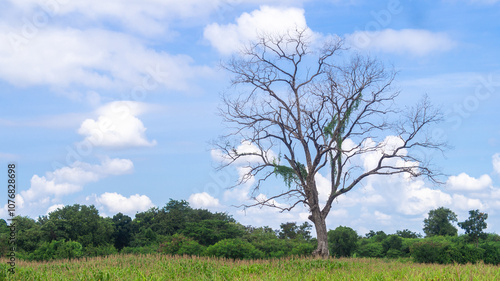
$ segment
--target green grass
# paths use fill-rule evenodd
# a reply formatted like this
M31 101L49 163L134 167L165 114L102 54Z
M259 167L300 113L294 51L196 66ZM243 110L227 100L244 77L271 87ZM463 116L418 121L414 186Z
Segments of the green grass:
M66 260L49 262L33 262L19 261L16 265L16 274L7 273L6 261L2 260L0 266L0 280L48 280L52 281L61 280L194 280L198 281L207 280L500 280L500 267L482 264L453 265L415 264L410 261L352 258L326 260L307 258L298 258L246 261L191 257L175 257L163 255L117 255L113 256L83 259L70 261Z

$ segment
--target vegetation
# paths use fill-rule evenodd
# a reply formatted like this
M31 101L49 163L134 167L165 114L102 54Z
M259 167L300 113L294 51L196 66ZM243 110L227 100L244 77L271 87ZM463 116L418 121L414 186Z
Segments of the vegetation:
M154 254L146 255L114 255L106 258L100 257L77 260L63 260L48 262L31 262L27 261L19 262L17 271L14 275L6 273L7 264L2 260L0 264L0 280L49 280L53 281L78 280L192 280L500 280L500 269L496 266L479 263L475 265L470 264L464 265L457 264L445 265L414 264L405 260L391 260L360 258L323 259L297 258L262 260L238 260L200 257L173 257L168 255Z
M279 259L302 256L309 257L317 246L317 240L310 235L311 225L307 222L300 225L294 222L282 223L277 231L267 227L244 226L238 223L230 216L224 213L213 213L207 210L191 208L186 201L171 200L162 208L154 208L136 215L134 219L120 213L110 218L101 218L94 206L73 205L59 209L35 221L27 217L17 217L18 228L17 257L25 261L86 260L91 257L112 256L118 254L156 254L230 259L234 260ZM476 210L470 212L471 217L460 225L473 229L464 235L428 235L424 238L419 234L406 229L389 235L382 231L370 231L362 238L351 227L341 226L328 232L331 257L348 257L400 259L422 263L456 264L479 263L500 265L500 235L482 233L487 215ZM429 212L429 218L424 220L431 225L438 225L433 229L448 229L449 219L435 219L436 217L449 218L453 212L442 207ZM7 253L9 229L5 221L0 220L0 245L3 256ZM95 230L103 231L101 236L95 234Z

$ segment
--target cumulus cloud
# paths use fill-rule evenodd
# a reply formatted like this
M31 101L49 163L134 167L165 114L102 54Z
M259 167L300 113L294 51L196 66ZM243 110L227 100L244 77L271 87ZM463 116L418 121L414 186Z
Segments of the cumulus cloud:
M135 117L146 110L147 106L143 103L128 101L120 101L107 104L97 110L99 116L96 120L92 119L86 119L79 128L78 133L86 137L83 143L87 142L94 146L115 147L153 146L156 145L156 140L148 141L145 135L146 129L141 120Z
M205 192L201 192L203 193L196 193L191 195L188 199L188 201L192 207L197 208L208 208L219 207L220 205L219 199L213 197L207 193Z
M154 205L149 197L145 195L141 195L137 194L129 196L128 198L122 195L115 192L111 193L107 192L95 198L97 204L99 204L107 208L110 212L115 213L121 212L127 214L134 214L137 212L142 212L147 210L154 206Z
M47 210L46 215L48 215L52 212L57 211L55 210L61 209L65 207L65 205L61 204L57 204L50 206Z
M259 10L255 10L250 13L243 13L240 17L236 19L236 22L225 25L214 23L207 26L204 31L204 36L221 54L230 54L239 51L243 45L258 38L259 35L268 34L272 35L277 34L281 34L287 31L297 29L301 30L306 29L309 34L313 34L311 30L307 28L306 20L304 14L304 10L296 8L281 8L266 6L261 6Z
M477 191L482 190L492 185L492 179L487 175L483 175L478 179L471 177L465 173L462 173L457 176L450 176L447 182L447 186L450 190L461 191Z
M94 182L111 175L119 175L131 173L133 170L133 162L127 159L112 159L106 158L99 164L95 165L78 161L69 166L58 169L52 172L47 172L45 176L34 175L31 180L31 185L29 189L20 193L26 201L32 202L36 200L39 202L46 203L53 197L58 198L62 196L80 191L86 183Z
M455 46L456 42L451 39L446 33L427 31L429 30L409 29L396 30L390 29L386 29L379 31L358 31L352 34L346 35L346 38L349 43L356 48L364 50L374 50L391 53L408 54L419 56L424 56L436 52L440 52L449 50Z
M465 211L468 210L479 209L483 209L484 205L482 204L481 200L478 199L468 198L466 196L458 194L454 194L453 197L453 208L454 208Z

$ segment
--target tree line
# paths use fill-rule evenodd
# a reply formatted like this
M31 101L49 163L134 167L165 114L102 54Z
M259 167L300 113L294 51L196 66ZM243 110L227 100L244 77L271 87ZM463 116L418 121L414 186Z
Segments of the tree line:
M162 208L154 208L136 214L134 219L120 212L112 217L101 217L95 206L77 205L65 206L35 220L28 217L16 216L17 234L17 254L21 259L44 261L64 258L68 259L131 253L139 254L158 253L174 255L190 255L220 257L235 259L279 258L291 256L310 256L317 247L317 239L311 236L311 225L306 222L300 225L295 222L282 223L277 231L267 226L261 227L245 226L237 222L228 213L213 212L203 209L194 209L184 200L171 200ZM470 218L457 224L467 233L458 237L457 228L452 224L457 221L456 214L444 207L429 211L429 216L424 221L425 239L421 234L405 229L389 235L382 231L370 231L362 237L350 227L340 226L328 232L329 252L335 257L411 258L417 262L456 263L476 262L482 260L486 263L500 264L500 235L483 233L487 225L485 221L488 215L477 210L470 211ZM4 220L0 220L0 247L4 256L7 252L10 230Z

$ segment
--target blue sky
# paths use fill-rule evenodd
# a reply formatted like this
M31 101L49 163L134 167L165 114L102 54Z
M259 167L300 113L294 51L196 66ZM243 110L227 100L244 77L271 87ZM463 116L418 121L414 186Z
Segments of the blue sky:
M345 39L355 51L375 57L399 71L395 85L402 91L396 103L401 106L413 104L425 93L444 114L444 122L432 130L453 147L442 156L436 155L434 163L447 174L445 185L435 186L421 180L408 182L399 177L370 179L337 201L327 221L329 229L345 224L363 234L372 229L390 233L405 228L422 233L423 220L430 209L445 206L456 212L460 221L467 219L469 210L478 209L489 213L488 232L500 232L500 128L498 124L500 96L500 0L381 1L347 0L314 1L250 0L129 1L33 0L19 1L1 0L0 5L0 126L2 133L0 144L0 159L5 165L14 160L18 165L17 213L35 218L63 205L94 204L105 217L121 212L131 215L154 206L163 207L171 198L188 200L193 207L227 212L246 225L279 227L282 222L307 220L307 209L299 207L288 213L256 208L244 211L232 206L247 203L250 189L248 185L227 190L239 176L237 166L216 173L217 157L210 142L225 131L216 113L221 93L230 89L230 76L219 68L219 63L233 55L240 46L254 39L258 30L278 32L297 25L307 27L319 37L337 35ZM284 184L273 178L262 192L268 196ZM326 174L318 177L320 188L327 185ZM7 218L5 206L0 213L1 218Z

